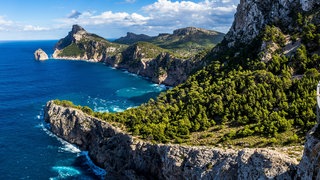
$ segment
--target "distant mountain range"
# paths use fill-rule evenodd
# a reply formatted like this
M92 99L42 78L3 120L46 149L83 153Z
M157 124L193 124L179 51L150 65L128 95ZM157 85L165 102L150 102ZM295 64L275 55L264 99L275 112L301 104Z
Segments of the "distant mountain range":
M173 31L173 34L165 33L161 33L157 36L150 36L143 34L136 34L128 32L126 36L115 40L114 42L124 44L130 45L140 41L150 42L151 43L157 45L162 48L169 49L174 52L179 54L184 57L186 57L195 54L200 51L207 49L211 49L215 46L222 41L225 34L220 32L193 27L188 27L179 29Z
M219 42L222 40L224 34L212 31L191 27L176 30L171 34L160 34L154 38L146 35L136 35L132 33L128 33L126 37L121 38L113 42L110 42L103 38L95 34L89 33L85 29L78 25L73 25L73 27L66 37L59 40L55 47L53 58L60 59L85 60L96 62L103 62L114 67L126 69L130 72L150 78L153 82L162 83L173 86L184 82L191 73L205 65L203 59L208 51Z

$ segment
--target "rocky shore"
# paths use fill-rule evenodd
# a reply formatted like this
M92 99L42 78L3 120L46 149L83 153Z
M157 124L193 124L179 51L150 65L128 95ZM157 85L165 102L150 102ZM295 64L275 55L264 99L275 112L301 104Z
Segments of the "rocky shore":
M311 167L311 162L305 161L301 162L302 166L297 166L298 162L284 154L276 151L265 148L247 148L240 150L227 149L211 147L200 147L169 144L153 144L134 137L109 123L88 115L77 109L59 106L50 101L46 104L45 115L45 121L50 124L52 132L63 139L80 147L80 149L88 151L89 155L96 164L104 169L108 172L108 176L129 179L148 179L156 177L160 179L268 179L272 178L283 179L293 179L296 174L298 168L300 176L305 176L304 167ZM313 146L308 148L305 152L313 151ZM313 158L305 154L303 159Z

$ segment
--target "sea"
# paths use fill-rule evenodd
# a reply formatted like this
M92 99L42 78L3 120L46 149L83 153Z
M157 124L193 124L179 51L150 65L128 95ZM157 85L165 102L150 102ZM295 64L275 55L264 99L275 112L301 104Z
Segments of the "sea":
M75 146L66 142L52 134L43 120L43 109L47 101L54 99L69 100L78 105L88 106L95 111L112 113L126 110L146 102L151 98L155 98L160 92L164 91L166 87L152 83L147 79L131 74L124 70L118 70L100 63L92 63L84 61L60 60L50 59L46 61L34 61L34 51L41 47L49 56L53 54L53 48L57 40L46 41L0 41L0 179L48 179L52 180L67 179L102 179L107 172L95 166L91 161L86 152L82 152Z

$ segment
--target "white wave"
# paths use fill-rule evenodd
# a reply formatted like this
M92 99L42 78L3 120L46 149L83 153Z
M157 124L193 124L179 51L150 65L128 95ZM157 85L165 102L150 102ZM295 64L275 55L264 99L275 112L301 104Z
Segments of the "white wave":
M50 178L50 180L55 180L68 178L80 175L81 173L81 172L73 167L69 166L56 166L52 167L52 169L53 171L58 173L58 176L56 177Z
M125 110L123 109L122 109L118 106L113 106L112 109L113 112L123 112Z
M53 137L57 139L63 146L58 148L62 151L65 151L73 153L79 153L82 151L79 148L72 144L60 138L54 134L50 131L47 129L50 128L50 124L44 125L42 122L41 124L37 126L39 127L47 134L51 137ZM46 128L47 127L49 128Z
M141 96L147 93L154 92L150 90L144 90L138 89L135 87L128 87L130 88L126 88L120 89L116 91L116 95L120 97L126 97L128 98L137 96Z
M62 140L63 141L59 141L63 144L63 147L59 147L60 150L69 152L74 153L79 153L82 151L74 145Z
M94 111L97 112L101 112L101 113L105 112L109 112L109 109L106 107L94 107Z
M163 91L169 89L170 87L163 84L153 84L150 86L154 87L159 91Z
M105 176L107 172L103 169L95 165L90 158L87 151L83 151L82 153L81 151L81 155L84 155L86 158L86 162L89 167L90 167L90 171L91 169L93 173L98 176L102 178L100 179L104 179L104 175Z

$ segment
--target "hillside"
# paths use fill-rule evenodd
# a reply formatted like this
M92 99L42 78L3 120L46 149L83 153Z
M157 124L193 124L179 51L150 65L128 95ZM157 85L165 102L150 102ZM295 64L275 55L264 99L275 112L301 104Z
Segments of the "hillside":
M163 33L153 37L141 34L137 35L133 33L127 33L127 36L118 39L113 42L129 45L141 41L145 41L157 45L162 48L170 50L175 53L184 58L192 56L196 54L200 51L205 51L203 50L211 49L223 40L224 34L216 31L201 29L203 28L187 27L175 30L174 30L172 34Z
M54 59L62 59L85 60L96 62L102 62L115 68L126 69L130 72L146 77L150 78L153 82L166 85L175 86L185 81L190 74L203 67L202 57L203 59L205 54L204 52L199 52L195 55L187 58L167 49L164 49L150 42L139 42L129 45L114 43L108 41L97 35L87 32L85 29L78 25L74 25L72 29L66 37L61 39L55 46L55 51L53 55Z
M46 120L53 122L56 133L82 146L88 145L92 156L112 171L130 178L145 177L159 177L165 179L186 179L191 177L197 179L319 179L320 133L316 118L316 90L320 77L320 2L313 0L309 1L291 0L273 0L259 1L249 0L240 2L232 27L220 45L213 49L205 57L206 66L189 77L185 82L162 94L156 99L137 107L118 113L97 113L86 107L76 106L67 101L47 102L47 112L52 113ZM278 152L270 152L268 148L285 151L289 156L277 156ZM79 144L73 136L76 131L82 137ZM76 109L83 111L86 115L75 115ZM110 136L110 128L117 130ZM303 157L298 155L304 147ZM298 166L291 158L300 161ZM81 144L89 138L90 142ZM305 146L301 146L306 139ZM111 152L111 156L104 155ZM183 145L171 145L175 143ZM256 147L266 147L261 149Z
M105 114L96 113L95 115L105 120L119 122L125 124L127 129L135 135L156 142L169 142L184 143L196 145L232 145L242 147L261 147L273 145L281 146L291 144L299 144L303 142L305 133L316 124L315 105L315 89L319 79L320 47L319 6L315 3L309 6L308 10L302 9L306 6L298 1L289 2L285 1L279 2L275 1L265 2L241 1L232 27L221 44L212 50L206 57L207 66L188 78L186 82L162 94L155 100L136 108L131 109L122 113L110 114Z
M111 56L113 56L119 53L127 47L126 45L122 45L110 42L99 36L95 34L89 33L79 25L73 25L72 29L66 37L59 40L55 47L55 51L52 58L61 59L69 59L88 60L98 62L103 60Z

